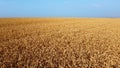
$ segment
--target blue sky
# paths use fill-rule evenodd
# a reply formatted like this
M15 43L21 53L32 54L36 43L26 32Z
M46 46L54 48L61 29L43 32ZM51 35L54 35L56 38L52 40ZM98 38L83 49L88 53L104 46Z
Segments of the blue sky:
M120 17L120 0L0 0L0 17Z

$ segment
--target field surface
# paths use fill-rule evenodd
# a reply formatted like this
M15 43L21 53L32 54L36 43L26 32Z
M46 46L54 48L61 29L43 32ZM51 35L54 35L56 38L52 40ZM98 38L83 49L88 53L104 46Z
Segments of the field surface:
M0 68L120 68L120 19L118 18L1 18L0 21Z

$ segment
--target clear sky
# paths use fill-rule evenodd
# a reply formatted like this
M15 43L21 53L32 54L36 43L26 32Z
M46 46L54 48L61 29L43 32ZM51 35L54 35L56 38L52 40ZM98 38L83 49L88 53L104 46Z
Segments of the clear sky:
M0 0L0 17L120 17L120 0Z

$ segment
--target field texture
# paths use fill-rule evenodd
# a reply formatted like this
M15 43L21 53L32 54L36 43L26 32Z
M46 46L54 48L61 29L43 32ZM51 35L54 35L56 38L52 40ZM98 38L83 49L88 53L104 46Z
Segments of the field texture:
M101 19L95 18L90 18L86 19L82 18L50 18L52 19L46 18L5 18L1 18L0 21L0 68L120 68L120 19L114 18L99 18Z

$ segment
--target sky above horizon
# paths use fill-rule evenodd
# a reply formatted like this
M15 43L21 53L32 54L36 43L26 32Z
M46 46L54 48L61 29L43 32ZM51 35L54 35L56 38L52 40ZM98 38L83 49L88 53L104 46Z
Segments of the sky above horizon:
M0 0L0 17L120 17L120 0Z

